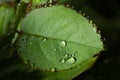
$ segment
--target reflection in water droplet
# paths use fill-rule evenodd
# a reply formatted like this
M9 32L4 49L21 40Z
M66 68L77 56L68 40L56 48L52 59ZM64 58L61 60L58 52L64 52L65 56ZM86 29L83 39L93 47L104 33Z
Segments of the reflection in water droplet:
M44 38L43 41L44 42L48 39Z
M61 41L60 44L61 47L65 47L67 44L65 41Z
M53 68L52 67L51 72L55 72L56 70L57 69Z
M65 63L65 59L61 59L60 61L61 63Z
M76 59L73 57L70 58L65 61L69 64L71 64L75 63Z

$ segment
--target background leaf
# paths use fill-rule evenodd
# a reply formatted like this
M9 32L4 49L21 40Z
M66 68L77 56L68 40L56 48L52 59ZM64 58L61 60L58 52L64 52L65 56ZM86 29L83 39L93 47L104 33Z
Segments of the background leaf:
M0 37L8 32L8 30L12 27L10 25L13 19L14 19L13 14L14 16L14 12L13 8L10 8L1 6L0 9Z
M48 0L32 0L32 3L33 5L38 5L43 3L46 3ZM22 0L23 2L28 3L31 1L31 0Z

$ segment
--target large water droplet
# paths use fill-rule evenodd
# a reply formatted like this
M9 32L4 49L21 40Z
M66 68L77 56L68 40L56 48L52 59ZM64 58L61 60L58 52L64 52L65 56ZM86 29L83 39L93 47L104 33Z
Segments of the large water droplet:
M57 69L53 68L52 67L51 72L55 72L56 70Z
M61 41L60 44L61 47L65 47L67 44L65 41Z
M76 59L73 57L69 58L65 61L69 64L71 64L75 63Z

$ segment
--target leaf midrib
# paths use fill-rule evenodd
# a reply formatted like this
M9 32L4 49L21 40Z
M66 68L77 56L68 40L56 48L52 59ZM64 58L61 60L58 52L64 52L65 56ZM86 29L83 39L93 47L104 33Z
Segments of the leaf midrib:
M99 48L89 45L79 43L71 41L64 40L56 38L54 38L47 36L40 35L27 33L23 32L23 34L24 34L37 37L41 37L45 38L50 39L61 41L64 41L76 44L83 45L89 47L95 48L100 50L102 48Z

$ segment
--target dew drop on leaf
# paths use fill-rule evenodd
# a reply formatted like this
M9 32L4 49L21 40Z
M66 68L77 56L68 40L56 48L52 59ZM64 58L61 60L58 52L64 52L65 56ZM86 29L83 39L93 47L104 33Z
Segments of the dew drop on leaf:
M75 63L76 59L73 57L69 58L65 61L69 64L71 64Z
M20 2L18 5L19 8L20 4Z
M30 64L31 67L34 67L36 65L34 64Z
M76 55L74 54L70 55L73 57Z
M46 42L47 39L45 38L44 37L43 42Z
M92 24L93 22L94 21L90 20L89 23Z
M60 44L61 47L66 47L67 43L65 41L61 41Z
M65 63L65 59L61 59L60 61L61 63Z
M51 68L51 72L55 72L57 70L55 68Z
M57 49L54 49L54 51L57 51Z
M65 53L64 58L66 58L70 55L66 54Z
M28 60L24 60L25 65L26 64L30 64L30 61Z

